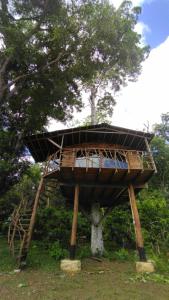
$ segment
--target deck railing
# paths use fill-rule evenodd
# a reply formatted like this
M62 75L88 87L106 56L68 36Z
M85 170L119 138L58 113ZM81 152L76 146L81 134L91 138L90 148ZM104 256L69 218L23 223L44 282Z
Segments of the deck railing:
M87 171L90 168L99 168L100 170L104 168L111 169L117 169L115 170L123 169L130 170L134 169L143 170L155 170L155 165L154 161L150 152L131 150L116 149L94 148L66 148L68 149L59 150L55 153L49 157L46 166L46 173L56 171L63 167L69 167L73 169L76 168L86 168Z

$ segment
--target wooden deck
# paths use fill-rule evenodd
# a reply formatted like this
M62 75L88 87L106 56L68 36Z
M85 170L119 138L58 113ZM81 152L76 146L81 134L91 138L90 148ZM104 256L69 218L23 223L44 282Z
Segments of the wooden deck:
M87 207L91 205L92 201L99 201L102 206L112 206L120 204L122 202L128 201L128 196L127 189L130 182L135 186L136 193L140 191L140 189L144 188L146 183L151 176L154 172L154 170L142 170L134 169L129 171L122 169L111 169L103 168L100 170L97 168L90 168L86 169L77 167L73 169L70 167L61 167L61 169L56 171L51 172L44 177L46 178L55 179L59 182L61 189L62 193L66 198L69 202L73 203L74 191L74 186L78 183L80 187L80 191L79 200L81 205Z
M61 192L66 198L69 204L73 202L74 192L74 188L77 183L80 187L79 201L81 206L90 207L92 201L99 201L102 206L113 206L128 201L128 194L127 190L130 183L132 183L135 187L136 194L140 189L144 188L146 183L155 171L155 167L151 155L146 152L137 151L122 149L114 149L114 147L109 149L101 148L81 148L65 149L54 154L50 157L46 167L46 174L44 177L47 179L57 180L61 188Z

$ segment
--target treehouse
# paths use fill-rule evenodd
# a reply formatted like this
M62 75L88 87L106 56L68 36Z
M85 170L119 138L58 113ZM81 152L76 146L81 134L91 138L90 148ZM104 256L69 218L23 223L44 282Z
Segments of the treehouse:
M15 236L18 231L19 233L21 244L18 257L19 263L23 263L27 255L33 231L37 209L43 195L48 195L49 191L54 194L58 185L68 204L74 206L74 211L71 238L71 248L70 255L74 260L75 252L78 208L90 211L92 204L96 202L102 207L109 210L118 205L130 201L135 227L137 248L139 252L140 260L146 260L144 249L138 212L135 199L135 194L145 187L147 182L156 170L155 164L150 149L149 145L153 136L153 134L107 125L109 124L100 124L91 126L60 130L59 131L43 133L25 137L24 142L36 162L46 162L43 173L35 199L31 206L27 204L23 203L15 210L9 230L8 238L10 247L14 253ZM26 218L27 222L23 222Z

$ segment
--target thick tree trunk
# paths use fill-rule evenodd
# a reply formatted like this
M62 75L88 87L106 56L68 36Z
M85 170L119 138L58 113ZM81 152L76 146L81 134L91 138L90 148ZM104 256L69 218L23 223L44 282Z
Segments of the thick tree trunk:
M102 256L104 251L103 234L103 230L102 221L100 221L102 217L101 211L100 208L100 204L95 202L95 203L92 204L91 211L91 218L92 222L91 229L91 251L93 255L97 255ZM97 123L96 108L96 101L97 87L93 86L91 88L90 102L91 110L91 124L94 125Z
M100 222L102 216L99 203L93 203L91 209L91 216L92 220L91 231L91 251L93 255L97 255L102 256L104 251L103 234L103 229L102 222Z

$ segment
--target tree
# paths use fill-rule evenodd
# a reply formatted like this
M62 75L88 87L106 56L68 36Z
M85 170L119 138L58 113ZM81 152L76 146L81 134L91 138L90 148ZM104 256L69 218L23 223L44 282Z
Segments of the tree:
M156 135L164 139L165 139L166 142L169 142L169 113L166 113L161 115L161 123L159 124L155 124L154 127L154 131Z
M35 196L36 190L39 183L39 181L41 174L40 168L36 163L28 168L27 169L23 176L21 176L20 181L9 189L9 187L8 186L8 190L5 194L1 193L0 198L0 218L2 222L7 219L12 212L15 207L19 204L21 200L27 201L30 203L32 202Z
M155 174L151 180L151 185L155 188L160 189L164 192L168 192L167 191L169 187L169 146L168 146L163 138L157 136L157 137L154 138L151 145L152 145L152 149L153 155L157 169L157 174Z
M0 8L0 122L1 137L8 134L8 152L12 152L12 159L7 162L14 166L14 159L16 163L23 154L22 136L44 130L43 129L51 117L57 120L66 121L72 116L73 109L80 109L82 105L80 94L82 87L95 83L106 86L107 78L111 79L114 90L117 90L126 78L134 76L139 70L139 64L144 58L147 49L138 47L139 36L132 30L137 18L138 11L131 9L129 1L125 1L118 11L106 1L74 1L70 2L46 0L40 1L26 0L2 0ZM107 91L98 101L98 106L103 112L105 106L111 115L114 98ZM125 48L130 42L130 51ZM11 170L7 168L10 177L12 177ZM16 166L15 173L19 175L19 171ZM0 157L5 162L5 157ZM2 174L3 168L0 172Z
M1 40L0 55L0 128L4 137L7 133L9 137L7 141L6 152L12 154L12 158L8 157L8 165L16 165L15 170L11 171L11 167L6 167L6 175L11 179L15 173L18 180L20 169L17 169L17 162L25 155L22 140L23 136L41 131L51 117L57 120L64 121L71 117L74 108L79 109L83 106L80 95L81 88L90 89L90 100L92 112L92 123L96 123L95 112L102 111L102 113L112 115L115 102L114 98L107 87L109 82L112 90L116 92L129 80L135 80L141 69L141 63L147 55L148 48L139 46L140 37L134 30L141 8L132 8L130 1L124 1L117 10L106 1L74 1L70 2L46 0L41 1L27 0L1 0L0 15L0 36ZM100 214L100 210L93 210L93 216ZM96 235L100 227L93 224ZM5 164L5 157L1 150L3 163ZM4 173L2 167L0 173Z
M47 124L49 116L61 120L66 120L71 114L72 107L77 107L81 105L78 99L78 89L75 80L79 74L74 75L74 68L77 68L78 62L74 63L72 55L76 53L77 41L74 37L78 30L77 24L73 25L73 20L71 14L69 17L67 8L62 1L12 1L2 0L0 10L0 36L1 40L0 55L0 119L1 141L1 158L0 175L9 178L9 183L13 184L19 179L25 164L21 163L20 158L24 156L24 148L22 142L22 138L24 135L43 130L43 126ZM6 184L4 187L4 193L10 186ZM5 151L3 151L4 145L3 138L5 142Z
M88 21L84 29L84 31L90 32L95 44L92 55L92 59L96 62L98 66L93 75L84 83L85 87L89 94L89 101L91 109L91 123L94 124L99 123L97 118L102 112L102 117L112 116L115 103L115 93L119 91L121 87L125 85L129 81L135 81L141 70L141 63L147 56L149 48L147 46L143 47L140 44L140 35L137 34L134 29L138 19L138 16L141 11L140 7L132 7L131 1L124 1L117 10L106 1L101 2L95 2L91 7L90 3L85 7L85 11Z
M102 112L102 118L111 117L113 113L113 109L115 104L114 94L119 91L122 86L126 84L128 80L134 81L140 73L141 67L141 62L145 59L148 52L148 47L140 47L140 36L134 30L141 9L137 7L133 8L130 1L124 1L117 10L106 1L101 4L97 1L92 7L90 3L85 8L88 14L89 9L91 14L86 16L89 20L86 25L85 30L91 33L96 44L96 48L93 49L92 60L97 62L98 68L92 77L84 83L86 88L89 93L89 101L91 109L91 124L95 125L98 121L97 115L98 117ZM91 218L92 222L91 229L91 247L92 253L102 255L104 250L102 228L103 230L102 217L102 212L99 203L93 203L91 209ZM95 13L91 13L93 9Z
M162 114L161 119L161 123L153 125L154 129L155 136L151 144L153 155L157 169L157 174L154 175L150 182L151 186L155 189L159 189L163 192L166 197L168 197L169 193L169 144L168 146L169 138L169 113L165 113L167 114Z

